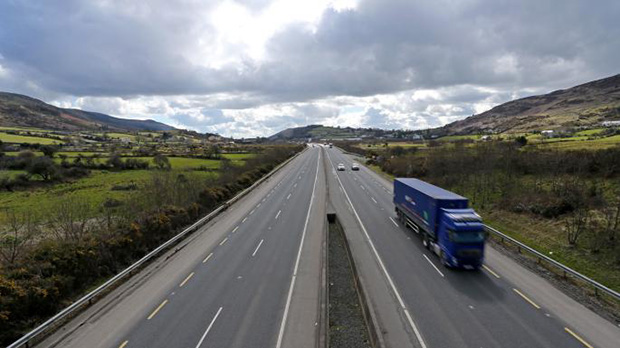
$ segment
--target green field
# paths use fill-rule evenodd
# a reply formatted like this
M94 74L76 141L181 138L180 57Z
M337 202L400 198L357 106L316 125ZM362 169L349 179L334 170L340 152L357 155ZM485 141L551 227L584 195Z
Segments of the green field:
M581 137L569 138L576 140L568 141L556 141L536 144L542 148L550 148L564 150L577 150L581 149L590 150L604 149L609 148L620 145L620 135L615 135L609 137L592 139L588 140L587 137Z
M149 170L130 170L121 172L101 171L92 171L90 176L70 182L29 190L10 192L0 190L0 209L13 209L18 212L31 211L44 213L54 209L61 198L73 197L87 203L93 207L98 207L108 198L123 200L137 191L115 191L110 189L117 185L126 185L133 182L137 184L139 189L157 171ZM190 172L183 171L183 175L190 175L199 179L213 178L218 173L195 171Z
M454 135L452 136L446 136L436 139L435 140L443 142L448 142L462 140L467 140L471 139L472 140L476 140L480 139L481 135Z
M0 141L7 143L21 143L42 144L46 145L53 144L57 144L64 143L64 141L60 140L46 138L38 137L26 136L16 135L0 132Z
M234 161L237 160L245 160L251 158L253 158L257 155L253 153L231 153L229 154L222 154L222 157L227 158Z

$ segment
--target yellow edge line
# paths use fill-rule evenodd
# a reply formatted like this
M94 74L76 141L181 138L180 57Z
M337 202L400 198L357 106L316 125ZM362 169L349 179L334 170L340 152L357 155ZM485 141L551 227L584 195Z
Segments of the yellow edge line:
M210 253L203 261L202 263L206 263L213 255L213 253Z
M192 276L193 278L194 272L193 272L189 274L183 281L179 286L179 287L183 287Z
M128 343L127 339L126 341L125 341L118 347L120 348L124 348Z
M219 245L220 245L220 246L224 244L228 239L228 237L227 236L224 240L223 239Z
M149 320L153 318L158 312L158 311L169 301L166 299L148 316L147 320Z
M565 331L571 335L580 342L586 347L591 348L593 348L593 346L588 343L583 339L571 330L569 328L565 327Z
M483 268L494 276L499 279L501 277L498 274L485 265L483 265Z
M518 290L514 288L512 289L524 299L537 309L540 309L540 306L539 306L534 302Z

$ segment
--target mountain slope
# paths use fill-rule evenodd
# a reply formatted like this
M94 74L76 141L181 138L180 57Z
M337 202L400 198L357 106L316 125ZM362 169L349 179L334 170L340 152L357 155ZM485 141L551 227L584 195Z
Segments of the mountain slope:
M113 117L105 114L74 109L59 108L30 97L12 93L0 92L0 126L9 127L33 127L46 129L71 131L84 130L122 130L126 131L139 130L157 131L164 130L174 130L174 127L151 120L132 120Z
M447 125L439 129L442 133L451 134L466 134L486 132L498 133L507 132L521 132L548 129L554 129L583 126L595 126L605 121L620 120L620 74L614 76L590 82L570 88L556 91L542 95L523 98L508 102L495 107L490 110Z

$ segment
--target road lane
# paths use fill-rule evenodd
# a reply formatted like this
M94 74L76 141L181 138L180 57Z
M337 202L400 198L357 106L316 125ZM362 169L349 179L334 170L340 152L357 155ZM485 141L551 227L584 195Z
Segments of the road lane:
M120 294L118 300L109 300L108 306L76 319L77 330L67 329L44 342L39 346L86 347L117 347L123 343L126 347L169 347L173 346L196 347L204 334L202 346L242 347L275 345L300 241L313 188L313 181L318 165L319 149L309 149L249 195L188 240L179 252L170 255L132 284ZM316 313L291 313L292 317L311 316L315 322ZM205 329L214 316L218 317L209 326L207 336ZM314 344L315 337L310 337L307 345ZM278 211L280 217L276 220L272 219ZM156 310L150 320L146 318Z
M363 222L403 297L420 326L422 334L429 347L457 346L478 347L502 346L507 347L580 347L580 343L564 333L562 321L537 312L531 305L515 295L512 289L518 287L480 272L439 271L437 259L434 255L425 256L428 251L422 247L419 240L412 231L406 231L391 221L393 207L390 194L380 185L362 171L350 171L351 160L335 149L328 151L333 165L344 163L348 170L334 173L339 176ZM373 198L380 204L374 203Z

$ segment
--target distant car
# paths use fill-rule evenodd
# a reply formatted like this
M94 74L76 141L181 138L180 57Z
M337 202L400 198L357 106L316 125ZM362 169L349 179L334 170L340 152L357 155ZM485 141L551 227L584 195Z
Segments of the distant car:
M345 164L339 163L337 167L337 170L340 171L345 171L345 166L343 165Z
M353 163L351 166L351 170L355 171L359 171L359 169L360 169L358 164L357 163Z

